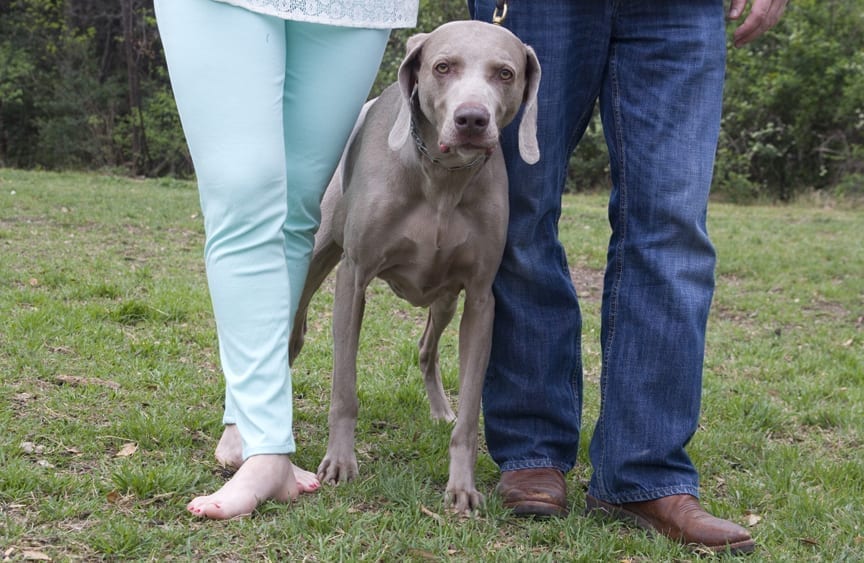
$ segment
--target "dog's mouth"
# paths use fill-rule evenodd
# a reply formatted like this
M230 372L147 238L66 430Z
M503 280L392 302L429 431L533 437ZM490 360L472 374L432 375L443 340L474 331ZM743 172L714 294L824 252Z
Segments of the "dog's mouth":
M485 143L479 142L467 141L458 143L451 144L443 142L439 142L439 151L443 154L455 153L457 154L466 153L472 155L479 153L484 153L488 156L494 152L497 143Z

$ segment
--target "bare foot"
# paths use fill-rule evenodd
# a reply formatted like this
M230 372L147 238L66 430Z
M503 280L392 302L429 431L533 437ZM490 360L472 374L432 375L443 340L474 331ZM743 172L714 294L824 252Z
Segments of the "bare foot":
M289 502L297 498L300 492L294 473L294 468L288 456L283 454L254 455L245 461L231 479L214 494L195 498L187 506L187 510L197 516L214 519L226 519L249 515L262 502L269 500L281 502Z
M215 450L215 456L217 460L222 466L237 469L243 464L242 449L242 439L236 424L228 424L224 426L224 430Z
M293 469L297 484L300 493L311 493L320 488L320 481L315 473L302 469L295 465L293 465Z
M215 456L220 465L238 470L243 464L242 449L242 439L236 424L229 424L224 426L224 430L215 451ZM292 464L294 474L300 494L313 492L320 487L320 483L315 473L310 472L300 468Z

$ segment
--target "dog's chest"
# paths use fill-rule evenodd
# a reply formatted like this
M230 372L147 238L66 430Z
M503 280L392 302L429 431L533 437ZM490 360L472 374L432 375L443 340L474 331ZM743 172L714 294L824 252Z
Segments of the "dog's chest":
M464 216L454 214L442 220L431 220L428 216L421 220L407 218L407 227L399 238L392 241L377 277L386 281L397 295L417 306L427 306L441 295L459 293L475 275L480 263L477 259L481 250L491 242L485 233L479 233L469 227L469 223Z

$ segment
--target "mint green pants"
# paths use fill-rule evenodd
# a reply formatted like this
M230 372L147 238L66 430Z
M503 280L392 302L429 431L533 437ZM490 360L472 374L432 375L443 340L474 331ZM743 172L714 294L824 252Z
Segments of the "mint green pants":
M320 200L376 75L390 30L338 27L282 20L210 0L155 0L157 19L180 117L196 171L206 234L205 259L208 283L215 316L226 389L224 423L236 423L243 440L243 456L294 452L291 378L288 363L288 338L308 268L316 231L320 223Z

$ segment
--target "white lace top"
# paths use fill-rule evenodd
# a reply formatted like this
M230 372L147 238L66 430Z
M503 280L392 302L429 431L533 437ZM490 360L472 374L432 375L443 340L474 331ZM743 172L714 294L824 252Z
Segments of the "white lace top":
M381 28L403 28L416 26L416 22L419 0L217 0L256 12L291 20L350 27Z

